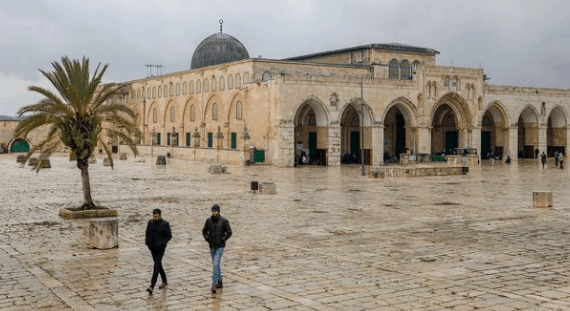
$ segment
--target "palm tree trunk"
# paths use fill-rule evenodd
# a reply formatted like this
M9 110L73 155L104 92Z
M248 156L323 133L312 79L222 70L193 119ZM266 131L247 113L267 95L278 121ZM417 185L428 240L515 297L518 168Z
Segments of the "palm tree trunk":
M86 161L82 161L78 160L77 163L77 167L81 170L82 184L83 191L84 197L84 202L81 209L86 210L91 209L95 206L92 200L90 185L89 173L88 170L88 162Z

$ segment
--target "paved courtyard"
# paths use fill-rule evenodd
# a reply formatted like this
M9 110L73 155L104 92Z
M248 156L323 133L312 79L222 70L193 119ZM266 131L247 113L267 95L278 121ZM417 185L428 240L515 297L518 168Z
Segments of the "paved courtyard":
M120 217L119 248L110 250L87 249L87 220L62 220L58 215L59 208L81 205L82 195L79 170L62 155L52 158L52 167L37 174L16 164L15 155L0 155L0 309L5 310L570 310L570 212L569 171L559 169L551 162L545 170L534 160L519 164L490 166L486 163L464 176L427 177L410 179L370 179L360 176L359 166L279 168L264 166L229 166L229 174L209 175L207 164L172 160L166 167L157 167L149 157L146 162L117 161L115 170L102 166L102 158L90 167L93 197L98 204L118 209ZM223 257L224 289L215 295L210 293L211 264L207 245L200 234L213 202L221 205L221 213L230 220L234 232ZM170 285L150 296L146 293L152 271L152 258L144 243L144 230L153 208L160 208L174 231L163 261ZM553 191L555 208L532 208L532 193L536 190ZM262 194L249 192L250 180L274 181L277 185L278 194Z

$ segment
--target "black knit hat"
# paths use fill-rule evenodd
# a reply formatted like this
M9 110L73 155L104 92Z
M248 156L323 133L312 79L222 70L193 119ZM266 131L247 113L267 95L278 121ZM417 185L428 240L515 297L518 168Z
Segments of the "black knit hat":
M214 204L211 209L212 211L216 211L220 212L220 206L218 204Z

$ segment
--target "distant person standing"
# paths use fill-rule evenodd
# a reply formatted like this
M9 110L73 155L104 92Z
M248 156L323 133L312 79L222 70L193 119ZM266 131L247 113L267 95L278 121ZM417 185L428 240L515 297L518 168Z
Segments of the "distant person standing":
M534 154L535 152L535 159L538 159L539 151L538 149L535 149Z
M560 152L557 149L554 154L555 161L555 165L558 166Z
M226 245L226 241L232 236L232 231L228 220L220 215L220 205L214 204L211 209L212 215L206 221L202 233L205 240L209 243L210 253L212 260L213 268L211 292L216 293L216 288L223 288L221 265L221 259Z
M563 165L564 157L562 152L560 152L558 160L559 160L560 168L561 169L563 169Z
M544 169L546 162L546 155L544 151L543 151L541 155L540 154L542 166Z
M153 272L151 280L151 285L147 289L150 295L152 295L159 273L161 277L162 283L159 287L161 289L168 285L166 274L163 268L162 263L163 255L164 257L166 247L172 236L169 223L161 217L161 209L154 209L152 215L152 219L149 220L147 226L145 243L151 252L153 258L154 264Z

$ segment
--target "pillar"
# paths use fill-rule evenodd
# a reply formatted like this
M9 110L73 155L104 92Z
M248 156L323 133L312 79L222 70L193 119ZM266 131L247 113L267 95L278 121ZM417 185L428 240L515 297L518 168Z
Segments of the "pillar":
M518 151L518 126L511 126L505 129L508 131L508 144L507 149L505 152L505 159L507 155L514 161L517 159Z
M481 153L481 127L479 126L474 126L472 127L471 128L471 137L470 148L474 148L477 150L477 154L480 155Z
M427 126L423 125L425 126L418 126L417 131L418 129L418 148L417 153L420 154L430 154L431 152L431 128Z
M371 145L372 153L372 157L371 161L373 166L379 165L383 165L384 145L384 125L371 125L372 135L372 147Z
M539 154L543 152L543 150L546 154L547 148L547 125L543 124L542 124L538 126L538 142L537 146L534 147L539 149Z
M341 129L339 125L336 125L330 125L328 128L328 146L327 165L331 166L335 165L341 165ZM293 130L294 132L294 127Z

